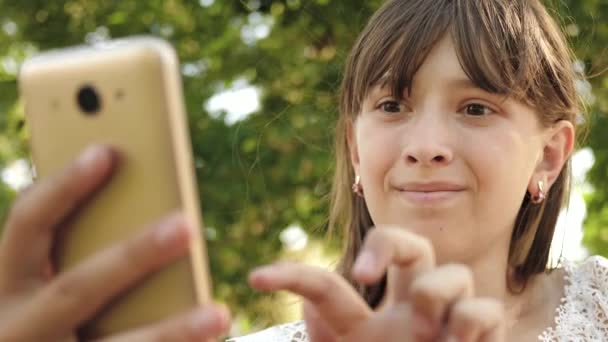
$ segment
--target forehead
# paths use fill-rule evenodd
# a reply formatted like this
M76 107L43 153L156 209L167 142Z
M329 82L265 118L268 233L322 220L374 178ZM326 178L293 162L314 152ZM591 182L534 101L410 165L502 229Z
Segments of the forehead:
M434 45L423 61L420 67L413 76L411 82L411 90L442 87L478 88L465 72L462 67L455 48L451 35L446 34ZM391 87L391 81L396 77L390 72L386 72L376 83L372 85L372 92L378 88L385 89Z
M418 78L428 76L443 77L451 79L469 79L467 76L460 63L451 35L446 34L432 47L419 69L414 76L414 81Z

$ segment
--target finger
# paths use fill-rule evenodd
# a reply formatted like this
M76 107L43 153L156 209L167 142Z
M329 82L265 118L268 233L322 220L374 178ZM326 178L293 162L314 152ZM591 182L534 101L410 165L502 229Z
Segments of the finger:
M371 310L357 292L349 285L345 279L335 273L326 271L316 267L292 263L280 263L258 269L251 274L249 279L251 286L260 291L267 291L287 290L303 297L310 302L325 321L330 329L339 336L344 335L351 327L371 316Z
M1 243L0 256L3 279L10 279L16 283L23 279L34 275L41 276L48 260L55 227L73 212L77 206L87 198L107 180L113 168L114 162L113 152L107 146L92 146L79 159L62 172L48 180L36 185L21 196L14 204L7 220L5 232Z
M474 292L474 286L472 273L469 268L463 265L453 264L439 266L434 270L421 275L411 282L409 300L416 315L422 319L427 320L432 328L429 332L429 336L434 336L439 333L444 321L446 321L450 307L459 300L463 298L471 297Z
M230 316L228 311L224 306L215 305L206 307L180 317L170 319L164 322L125 333L105 339L99 342L153 342L170 341L180 342L195 341L199 342L218 338L228 332L230 325Z
M337 342L338 338L331 328L323 318L314 305L308 301L304 299L303 310L303 317L306 324L306 330L309 341L320 342Z
M28 312L30 324L41 327L40 331L63 331L71 329L88 319L114 297L130 287L145 276L184 255L188 249L190 234L190 230L182 216L177 214L170 217L135 237L111 247L59 276L52 283L37 294Z
M504 312L502 304L498 301L494 299L484 298L469 298L461 300L454 304L450 311L447 331L447 335L453 340L465 342L479 342L477 341L499 342L505 340Z
M356 342L383 341L422 341L412 332L412 325L417 323L411 319L412 317L411 307L406 303L398 303L397 305L393 305L384 310L376 313L369 319L356 326L354 326L349 335L345 336L341 341Z
M393 300L407 300L409 284L417 275L433 269L435 265L435 254L431 243L425 238L398 227L382 227L371 230L366 238L360 254L357 259L353 269L353 277L358 281L365 284L377 283L392 265L396 266L394 272L390 272L387 287L387 297Z

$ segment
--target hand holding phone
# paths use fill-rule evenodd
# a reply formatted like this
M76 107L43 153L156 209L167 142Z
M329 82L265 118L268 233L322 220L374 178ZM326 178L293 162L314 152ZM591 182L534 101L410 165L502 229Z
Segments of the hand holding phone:
M106 146L96 146L88 149L79 159L63 170L26 190L18 197L5 224L0 249L0 337L0 341L61 341L76 340L79 328L92 317L111 300L146 277L187 255L192 229L181 214L174 214L145 227L126 240L105 249L86 259L68 271L57 274L51 268L51 248L56 240L58 231L65 228L64 223L71 217L106 184L114 171L119 168L111 150ZM107 337L113 341L206 341L224 334L229 327L229 316L224 307L214 304L180 313L163 321L114 334Z
M80 326L79 335L84 338L98 338L145 326L210 302L210 287L204 241L201 236L202 222L185 113L177 57L169 44L157 38L140 37L107 42L100 45L71 48L43 54L25 62L19 77L20 92L24 100L33 159L37 176L43 184L53 183L52 177L89 145L96 144L110 146L121 167L115 168L105 184L72 203L72 207L65 210L61 221L52 221L60 228L54 230L48 248L39 253L47 253L60 279L88 265L90 277L94 276L107 293L97 299L102 301ZM142 229L172 212L182 212L184 225L191 227L185 252L186 256L160 269L155 269L154 258L140 258L126 247L116 247L144 233ZM128 283L104 274L99 263L88 264L88 260L115 248L122 257L115 257L110 268L122 267L122 273L135 277ZM68 193L61 194L67 199L79 184L70 185L68 177L64 185L55 185ZM148 252L163 254L162 247L149 240ZM71 299L72 284L64 281L61 290ZM81 306L89 301L89 296L78 296ZM17 209L18 226L23 217ZM41 204L38 200L36 208L55 203ZM64 201L61 195L52 200ZM140 273L147 269L145 277Z

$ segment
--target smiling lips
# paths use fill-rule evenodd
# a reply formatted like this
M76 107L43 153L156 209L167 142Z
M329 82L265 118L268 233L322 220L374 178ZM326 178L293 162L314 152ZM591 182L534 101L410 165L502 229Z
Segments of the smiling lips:
M432 182L428 183L406 183L396 187L403 198L407 200L407 201L416 205L427 205L434 204L451 199L457 196L465 190L465 187L451 182Z

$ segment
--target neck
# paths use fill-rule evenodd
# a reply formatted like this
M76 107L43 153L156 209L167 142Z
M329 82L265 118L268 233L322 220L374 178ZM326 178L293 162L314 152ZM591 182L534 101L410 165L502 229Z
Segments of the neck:
M496 248L488 248L488 253L467 263L473 272L476 296L494 298L499 300L503 303L508 326L512 326L525 317L538 309L542 304L547 294L543 289L543 277L531 277L521 292L517 293L512 292L508 286L508 281L512 280L514 269L508 266L508 246L496 246Z

